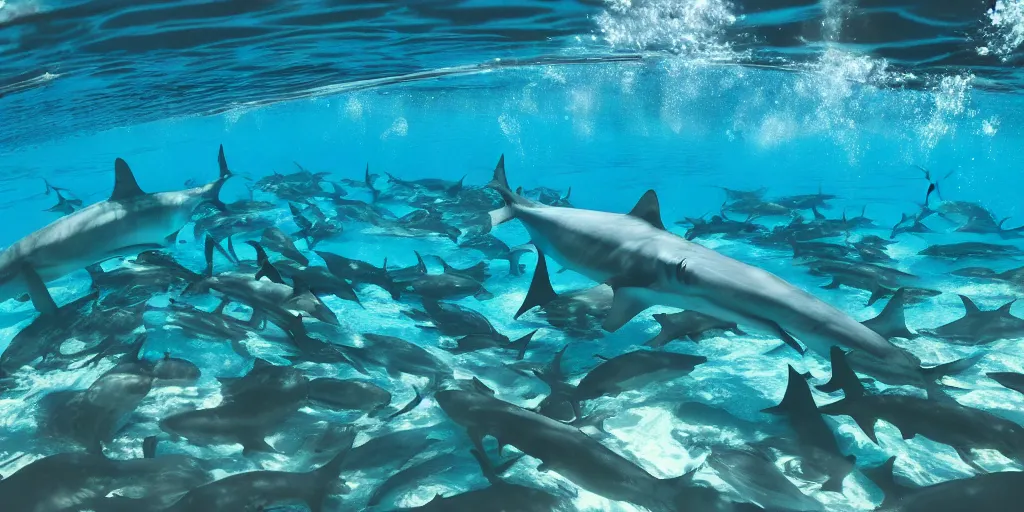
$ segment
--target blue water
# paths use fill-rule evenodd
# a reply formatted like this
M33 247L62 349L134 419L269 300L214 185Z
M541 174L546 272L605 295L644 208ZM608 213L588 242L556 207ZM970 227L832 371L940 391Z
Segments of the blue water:
M119 2L0 2L0 215L0 244L7 246L60 218L43 178L89 205L110 196L114 158L127 160L144 192L177 190L217 178L217 148L222 145L233 177L220 194L225 203L249 197L246 187L274 173L325 172L328 180L362 179L364 169L405 179L465 177L466 188L484 187L501 154L512 185L569 190L576 208L627 213L648 188L658 191L665 225L680 235L687 229L675 221L719 213L726 199L721 189L768 189L768 197L824 192L838 197L820 212L832 219L862 211L878 225L854 233L887 237L902 215L919 212L928 183L919 167L944 178L931 202L978 202L1009 227L1024 224L1018 197L1024 137L1018 73L1024 2L1000 0L992 13L981 1L946 11L926 2L821 2L763 7L709 0L553 3L455 2L146 2L128 7ZM453 453L457 463L387 495L379 510L422 505L439 493L448 496L487 485L469 454L470 442L430 397L393 421L306 404L266 440L282 453L243 455L241 444L198 445L163 433L159 421L175 413L222 403L222 378L243 376L254 363L223 344L196 341L164 323L158 310L181 293L174 290L148 298L142 358L157 360L164 353L196 363L203 376L193 384L153 388L102 449L109 459L140 458L142 438L156 435L162 454L185 454L212 462L212 479L250 470L308 471L325 462L302 445L330 424L354 425L357 445L390 432L430 426L438 442L422 453L397 453L395 459ZM666 349L709 358L689 376L586 402L586 411L613 411L600 441L659 478L675 477L698 466L697 480L735 494L702 459L717 446L745 446L765 436L751 426L778 423L758 411L778 403L785 391L787 362L823 383L830 363L818 355L773 350L778 338L728 333L693 343L676 341ZM503 400L534 408L550 390L542 381L510 370L514 354L497 349L454 356L445 350L454 340L420 328L401 311L420 306L415 298L394 299L377 287L356 287L363 307L327 295L324 299L342 325L317 331L335 341L356 333L386 334L412 341L443 360L459 379L477 377ZM509 276L507 262L491 260L485 287L495 298L454 301L484 314L499 332L515 339L539 327L525 359L545 364L568 342L562 370L576 382L599 360L633 350L659 332L651 314L674 310L657 306L596 341L575 340L533 314L512 320L529 287L536 257L524 256L525 276ZM952 276L958 267L987 266L1000 271L1020 266L1019 258L943 261L917 254L931 245L975 240L1024 247L1021 240L955 232L956 222L931 218L931 234L899 234L887 249L893 267L920 277L913 285L943 292L906 311L910 330L936 327L963 316L960 294L991 310L1021 295L1012 283ZM35 459L85 448L47 434L46 394L85 389L119 361L112 355L91 366L18 369L0 399L0 471L6 478ZM988 371L1024 371L1018 338L967 348L927 336L896 342L930 365L982 354L978 364L943 381L957 402L1024 422L1024 397L985 377ZM976 474L951 448L922 437L904 440L899 430L880 421L875 445L848 416L826 417L843 451L867 469L895 454L897 479L923 486ZM347 222L341 235L315 248L391 268L414 265L416 252L440 256L458 269L487 260L443 237L393 237L364 223ZM886 302L865 306L870 293L846 287L823 290L829 279L810 274L786 248L767 248L725 235L698 239L698 243L772 272L859 320L873 318ZM569 493L577 510L642 510L639 506L602 497L526 456L504 476L515 483ZM855 470L838 494L789 472L789 479L828 510L874 510L883 494ZM372 493L396 468L344 472L345 493L334 492L324 510L364 510ZM371 367L369 379L392 393L392 409L409 402L426 379ZM0 303L0 348L39 316L29 302ZM251 331L243 343L250 354L279 365L289 364L277 330ZM196 273L203 269L203 240L186 227L169 252ZM58 305L88 294L90 277L80 269L47 284ZM253 198L276 203L264 216L289 233L297 230L285 200L259 190ZM707 422L673 412L684 401L725 408L734 418ZM309 377L360 378L349 365L304 363L297 366ZM596 284L549 262L556 292L585 288ZM991 450L977 450L977 458L987 471L1019 470L1020 463ZM530 241L524 227L514 221L493 231L511 247ZM242 241L259 239L259 232L234 239L242 259L254 257ZM209 312L219 301L201 295L186 299ZM398 216L411 211L409 204L384 200ZM351 186L348 198L371 201L368 191ZM297 240L298 249L320 265L306 241ZM787 470L793 455L779 454L774 464ZM839 397L814 391L819 406ZM78 340L65 340L64 353L82 345ZM787 219L757 219L769 228ZM231 265L217 257L218 272Z

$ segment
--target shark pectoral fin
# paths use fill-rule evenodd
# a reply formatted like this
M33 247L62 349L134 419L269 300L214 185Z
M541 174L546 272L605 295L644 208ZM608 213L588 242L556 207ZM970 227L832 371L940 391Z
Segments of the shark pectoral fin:
M833 278L832 282L826 285L822 286L823 289L837 289L840 287L840 283L838 279L834 278Z
M112 194L109 199L111 201L116 201L128 199L145 194L138 185L133 173L127 163L120 157L115 160L115 181Z
M655 190L647 190L628 215L643 219L653 226L662 230L666 229L663 222L661 214L659 201Z
M22 274L27 286L29 295L32 302L36 309L43 315L53 315L57 313L58 308L42 279L33 267L29 264L25 264L22 270Z
M640 288L621 287L614 290L613 302L607 316L602 325L603 329L609 332L615 332L640 313L651 306L644 301L640 295Z
M788 346L792 348L802 355L806 352L804 348L800 345L798 341L792 337L789 333L776 323L774 326L780 339Z
M493 210L488 213L491 223L491 228L512 220L515 216L513 209L509 206L506 206Z

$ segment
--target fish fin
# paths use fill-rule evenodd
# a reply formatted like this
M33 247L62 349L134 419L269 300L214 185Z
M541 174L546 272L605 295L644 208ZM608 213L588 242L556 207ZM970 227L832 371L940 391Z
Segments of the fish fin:
M516 360L521 360L524 358L527 348L533 337L539 330L534 330L526 335L509 343L508 347L517 350L517 355Z
M840 283L838 279L834 278L833 279L829 284L822 286L823 289L836 289L840 288Z
M215 247L218 245L209 234L205 239L204 254L206 265L204 272L204 276L209 277L213 277L213 255Z
M413 389L415 394L414 398L399 410L387 417L385 421L389 421L401 415L409 412L416 408L423 400L423 395L419 388L414 386Z
M532 308L545 305L558 298L551 285L544 254L538 248L537 253L538 257L535 271L529 289L522 305L514 316L514 319L517 319Z
M628 215L643 219L653 226L662 230L666 229L662 220L659 201L655 190L647 190Z
M355 436L346 436L343 447L335 457L330 461L324 465L310 473L316 482L313 488L313 495L309 497L307 504L310 508L310 512L322 512L324 509L324 502L334 486L334 484L338 479L355 438Z
M369 164L367 163L365 168L364 175L364 182L368 188L373 188L373 181L372 176L369 170Z
M778 335L783 342L788 346L792 348L796 351L802 356L806 351L795 338L792 337L787 331L777 324L774 324Z
M252 439L246 439L243 443L243 456L250 456L256 452L273 453L278 453L272 446L268 444L264 438L258 436Z
M959 295L962 301L966 311L966 315L969 316L973 314L977 314L981 312L980 308L968 297L964 295Z
M132 171L126 162L120 158L115 159L115 182L112 194L109 199L111 201L118 201L140 196L146 194L140 188Z
M508 257L510 268L510 275L518 276L523 274L523 266L519 262L522 255L535 250L535 245L527 243L510 249Z
M466 178L465 174L463 177L450 187L446 190L446 194L450 196L456 196L463 188L464 179Z
M879 300L887 296L892 290L880 285L875 287L870 296L868 300L866 305L870 306Z
M875 317L861 323L886 339L897 337L912 339L917 336L909 330L906 324L905 313L906 289L901 287L895 292L881 312Z
M843 474L830 477L820 488L822 491L842 493L843 491L843 483L845 479L849 472L844 472Z
M264 277L267 277L270 281L275 283L284 284L284 280L274 265L267 260L263 262L259 269L254 276L254 280L259 280Z
M414 251L417 261L416 267L417 271L421 274L427 274L427 268L425 263L422 257L418 251ZM439 257L436 258L441 261L445 273L448 273L451 268L444 260Z
M985 354L981 353L934 366L927 368L923 368L926 377L931 381L938 380L945 376L958 374L970 368L983 358Z
M511 220L515 217L514 212L510 206L505 206L491 211L490 210L489 215L492 228Z
M1017 299L1013 299L996 310L1005 315L1011 316L1011 309L1013 305Z
M627 323L640 313L649 308L651 306L641 299L638 292L639 288L625 287L615 288L612 304L607 316L602 324L602 328L609 332L614 332Z
M864 388L859 379L846 360L846 354L839 346L833 346L830 351L830 355L832 370L832 375L828 383L821 385L815 387L819 390L830 393L841 389L844 391L845 399L857 399L864 395Z
M52 297L42 279L33 267L29 264L25 264L22 269L22 274L26 284L31 301L36 309L43 315L53 315L57 313L58 307Z
M315 297L315 294L313 294L308 284L303 280L297 276L293 276L292 279L293 297L309 294ZM319 301L319 298L316 299Z
M235 251L231 235L227 235L227 248L229 253L236 264L241 261L237 255L236 251Z
M861 468L861 472L881 490L884 494L884 498L880 508L887 509L893 505L902 497L913 491L906 487L896 483L894 476L894 466L897 456L892 456L880 465L872 468Z
M783 415L788 414L792 411L796 411L801 410L806 407L809 401L811 407L814 407L814 402L808 385L799 372L790 365L789 366L788 382L785 394L779 405L761 411L770 414Z
M479 466L484 477L493 485L499 484L503 483L500 476L491 463L486 454L476 448L472 448L470 451L472 455L479 465Z
M149 459L155 458L158 441L157 436L149 436L144 439L143 444L143 457Z
M811 209L814 216L815 220L825 220L826 217L821 213L817 210L817 206L816 205L812 205Z

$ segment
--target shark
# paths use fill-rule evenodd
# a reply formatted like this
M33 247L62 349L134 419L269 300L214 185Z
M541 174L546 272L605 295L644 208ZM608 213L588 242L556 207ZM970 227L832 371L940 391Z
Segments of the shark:
M39 312L54 312L56 305L40 296L47 283L75 271L108 259L134 255L146 250L165 248L176 241L178 232L191 218L197 207L207 203L223 209L218 193L231 175L221 145L218 156L220 175L218 179L203 186L178 191L147 193L140 188L129 165L121 158L115 159L113 192L109 198L62 217L17 241L0 254L0 300L18 297L27 292Z
M653 190L648 190L628 214L544 206L514 194L508 187L503 154L489 184L507 202L505 207L489 212L494 226L516 218L524 225L538 251L553 258L564 266L595 281L610 284L614 294L611 308L603 324L605 330L614 332L640 313L656 304L696 311L726 321L772 334L795 346L795 337L816 353L826 355L832 346L855 348L870 354L882 365L917 370L919 361L845 313L769 272L733 259L667 231L662 220L657 195Z
M690 472L676 478L660 479L576 428L481 392L453 389L440 391L435 394L435 400L451 420L466 429L476 449L482 453L484 436L495 437L501 445L511 445L530 456L541 460L540 471L553 470L580 487L609 499L634 503L654 512L678 511L684 502L695 510L725 510L724 501L716 490L696 484Z

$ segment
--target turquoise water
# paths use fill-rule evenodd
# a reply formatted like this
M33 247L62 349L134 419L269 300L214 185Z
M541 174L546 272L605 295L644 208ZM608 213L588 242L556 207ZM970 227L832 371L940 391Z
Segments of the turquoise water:
M340 5L165 2L127 8L114 2L52 5L0 1L3 59L10 62L0 94L0 206L7 221L0 229L5 247L61 218L45 180L88 205L110 197L115 157L127 161L144 192L171 191L216 180L220 145L233 176L219 195L225 203L251 198L272 203L256 214L264 223L231 237L241 260L256 258L246 240L259 240L266 225L299 232L288 202L316 204L344 231L315 245L295 235L295 244L312 266L323 265L319 250L393 269L417 264L416 253L438 256L457 269L485 262L489 275L481 284L490 294L451 300L484 315L498 332L515 340L538 328L524 358L541 369L567 344L561 371L575 384L601 360L639 349L661 329L652 315L678 310L655 305L616 331L582 336L550 325L535 311L513 320L531 284L537 256L525 254L523 275L509 275L509 264L441 236L337 217L326 181L313 198L284 197L257 185L275 173L323 172L353 199L389 209L398 216L445 201L445 193L419 191L433 200L412 204L388 178L464 180L463 194L486 186L501 155L513 187L550 187L582 209L627 213L648 188L657 191L667 229L683 236L691 219L720 214L728 189L767 189L767 198L820 193L835 195L819 212L831 220L863 214L875 223L816 240L846 246L870 234L892 240L885 265L918 276L904 284L940 292L906 308L910 331L933 328L963 317L962 294L988 311L1019 297L1018 283L956 275L957 268L986 267L1000 272L1020 266L1020 256L934 258L919 253L934 245L981 241L1024 249L1019 238L956 231L966 223L953 205L976 202L1006 228L1024 224L1017 197L1023 133L1015 73L1023 4L1012 2L948 12L915 3L886 7L839 2L759 8L712 1L494 5L487 4ZM384 441L378 466L345 470L332 485L323 510L401 509L486 486L464 430L440 408L422 371L402 371L388 348L375 347L363 375L348 363L294 360L295 346L278 326L245 326L238 346L198 339L170 321L166 308L181 300L212 312L220 300L177 284L113 307L102 301L125 286L102 287L100 303L69 315L91 314L95 324L75 330L14 299L0 305L0 347L34 323L57 326L50 351L89 356L33 358L4 368L6 389L0 399L0 496L16 496L11 475L42 457L94 448L74 436L98 416L115 424L100 441L102 456L119 461L142 457L143 439L156 435L158 456L188 455L206 476L164 493L164 504L132 504L135 510L165 510L193 486L249 470L307 472L329 461L341 442L314 449L329 429L351 425L356 447L387 434L425 427L423 444ZM620 394L585 401L584 414L608 412L603 434L587 425L583 431L659 479L696 471L695 480L738 502L752 501L770 510L813 510L760 503L704 459L726 447L754 446L772 436L793 437L784 420L759 412L779 403L787 387L787 363L823 384L832 370L826 357L778 349L778 337L748 329L668 344L667 351L708 357L690 375L652 381ZM257 359L299 370L305 378L367 379L392 394L386 414L337 410L308 399L263 433L273 451L245 449L237 440L201 442L172 434L161 419L230 402L227 379L247 374ZM392 335L424 348L461 380L477 378L501 399L528 408L538 406L551 389L508 350L451 353L456 337L416 327L424 322L402 313L423 307L414 293L396 299L378 286L353 283L361 304L320 293L340 325L306 320L317 341L357 347L372 345L364 334ZM920 436L907 440L895 426L879 421L874 444L849 416L824 416L843 454L856 456L856 467L839 492L823 491L792 450L770 449L770 462L824 510L873 510L884 495L862 472L895 455L897 482L925 486L978 474L950 446ZM940 381L946 393L961 404L1021 423L1024 399L985 374L1024 371L1019 330L990 343L971 345L927 335L894 341L930 366L974 355L979 362ZM865 305L872 293L847 286L826 290L831 278L813 273L785 242L771 246L743 236L711 235L695 241L736 260L768 270L859 321L875 317L888 301ZM87 389L134 351L144 332L139 358L156 362L165 355L191 362L202 372L197 381L145 384L141 397L119 388L67 426L54 397ZM644 510L637 504L610 498L528 455L504 473L505 480L563 496L574 510ZM200 207L166 251L182 266L203 272L205 239L192 222L213 212ZM82 268L46 283L60 306L89 295L92 279ZM32 509L21 501L13 510L115 510L107 494L141 497L122 482L62 507ZM920 213L929 183L921 168L940 184L928 203L944 214L923 219L934 232L891 234L902 216ZM112 340L115 349L87 363L114 313L146 310ZM596 283L548 258L555 292L584 289ZM1017 471L1021 463L994 450L978 449L973 460L988 472ZM492 231L511 248L531 241L521 222L513 221ZM372 500L382 483L425 460L435 465ZM812 220L810 208L751 220L767 229L788 225L792 212ZM215 272L256 270L215 254ZM464 244L473 235L473 222L448 216ZM378 177L379 201L360 183L366 167ZM247 320L253 307L233 299L225 314ZM105 271L131 267L136 252L102 263ZM692 401L727 411L719 415L679 408ZM813 391L818 406L843 396ZM255 401L246 418L274 408ZM429 274L442 273L440 261L426 257ZM423 402L393 418L420 391ZM922 390L904 386L896 391L923 397ZM484 443L498 465L496 445Z

